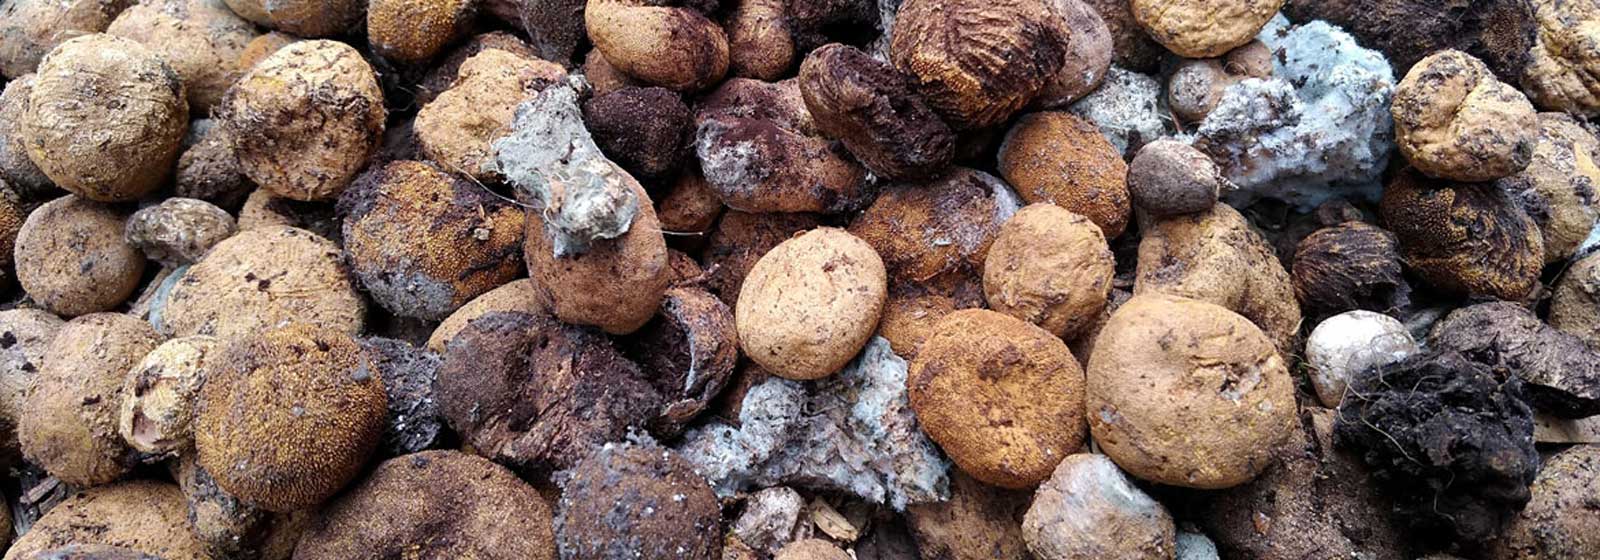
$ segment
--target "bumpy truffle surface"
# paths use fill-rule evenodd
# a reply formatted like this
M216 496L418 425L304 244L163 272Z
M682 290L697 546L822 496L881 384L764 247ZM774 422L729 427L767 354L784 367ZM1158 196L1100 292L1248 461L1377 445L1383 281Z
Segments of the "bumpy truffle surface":
M134 40L165 60L182 81L192 114L203 117L220 101L224 93L244 72L236 63L247 44L260 34L255 27L229 9L222 0L161 0L137 3L126 10L106 28L106 33Z
M886 271L882 260L869 244L837 228L819 228L778 245L759 260L744 281L735 311L741 347L749 358L776 375L799 380L817 379L831 374L851 360L873 334L886 297Z
M1397 74L1405 74L1423 58L1444 49L1458 49L1485 61L1502 80L1514 81L1522 75L1536 40L1536 23L1532 3L1526 0L1501 0L1402 2L1375 0L1288 0L1283 11L1297 22L1323 20L1347 30L1363 44L1382 52L1390 59Z
M594 558L622 558L704 560L720 558L722 537L721 508L715 493L689 462L675 452L647 443L610 443L596 449L558 480L562 491L555 522L557 543L563 560Z
M220 243L175 280L158 328L174 336L209 334L228 341L290 321L310 323L355 334L365 325L366 304L342 260L338 247L333 242L301 229L279 226L246 230Z
M1035 204L1022 209L1001 228L985 260L983 278L985 296L992 309L1040 326L1058 337L1070 339L1083 332L1098 318L1110 295L1115 267L1112 253L1099 229L1085 217L1049 204Z
M126 482L88 489L56 505L7 551L6 560L32 559L35 553L75 544L116 546L136 550L164 560L208 560L212 557L190 533L185 517L184 498L176 485L146 480Z
M1496 182L1510 193L1539 226L1543 236L1546 264L1566 260L1573 256L1600 220L1600 141L1577 120L1568 115L1556 113L1540 113L1539 118L1539 139L1529 166L1521 172Z
M197 261L211 248L236 232L235 220L227 212L208 202L194 199L173 197L136 212L128 219L125 235L128 242L151 259L168 266L183 266Z
M1586 507L1593 488L1600 483L1600 446L1591 444L1575 446L1556 453L1544 461L1530 490L1532 497L1526 508L1520 512L1496 547L1495 558L1575 560L1600 554L1600 541L1596 534L1600 527L1600 518L1593 509Z
M1513 374L1523 382L1523 400L1536 410L1561 418L1583 418L1600 414L1600 355L1590 350L1580 339L1547 325L1532 312L1512 302L1487 302L1457 309L1435 324L1429 338L1430 347L1456 350L1469 359L1483 363L1499 372Z
M1093 124L1067 112L1042 112L1028 115L1019 120L1007 134L1000 148L998 167L1001 174L1027 203L1051 203L1088 218L1098 225L1107 239L1118 237L1127 225L1131 211L1127 185L1128 167L1116 150Z
M0 10L0 76L10 79L16 79L35 71L43 56L64 41L83 35L101 32L124 10L134 3L129 0L73 0L61 2L46 0L17 0L9 3Z
M1483 62L1461 51L1448 50L1430 56L1418 62L1398 85L1391 111L1396 124L1396 139L1401 152L1415 168L1430 176L1461 181L1488 181L1518 173L1530 164L1537 143L1539 127L1535 110L1525 96L1510 85L1499 81Z
M890 61L910 77L935 111L957 129L977 129L1001 123L1032 100L1059 72L1065 60L1070 31L1049 0L953 1L909 0L900 6L892 32Z
M1250 41L1256 34L1278 11L1285 0L1166 0L1132 0L1132 16L1156 40L1178 55L1189 58L1203 58L1219 56L1234 48Z
M368 40L374 51L387 58L406 63L422 62L434 56L469 27L477 5L471 0L377 0L368 2L366 8L366 25Z
M1572 2L1561 0L1535 0L1533 4L1538 25L1537 37L1531 58L1521 79L1522 89L1540 109L1583 115L1593 115L1600 111L1600 81L1595 78L1594 71L1600 64L1600 50L1595 49L1600 42L1600 7L1588 2Z
M225 491L269 511L285 512L312 507L331 497L355 477L378 443L386 426L386 397L381 379L354 339L338 330L302 323L293 323L233 340L206 374L195 431L199 461Z
M955 135L912 88L908 80L891 66L851 46L836 43L814 50L801 65L799 86L807 107L823 134L838 139L876 175L893 180L926 178L941 172L954 156Z
M585 126L593 136L596 143L609 158L628 171L640 177L657 178L670 176L688 155L693 136L690 110L677 93L661 87L636 88L629 87L591 98L582 105Z
M1386 226L1396 235L1405 264L1433 287L1455 294L1487 295L1506 300L1519 300L1527 296L1537 283L1544 263L1544 251L1541 231L1528 215L1504 190L1493 184L1456 182L1431 179L1414 170L1406 170L1396 177L1383 194L1380 211Z
M1296 248L1291 273L1296 298L1308 312L1317 315L1333 314L1358 309L1381 312L1399 311L1410 305L1410 285L1403 276L1397 238L1394 234L1364 222L1347 222L1339 225L1320 229L1303 239Z
M146 262L143 256L122 237L126 217L118 209L71 195L41 205L30 214L17 235L14 252L18 282L27 293L44 308L57 314L70 317L110 309L126 300L136 288Z
M417 141L422 151L430 159L447 170L485 180L497 178L494 156L493 142L510 134L518 106L531 96L563 78L565 73L558 65L533 58L514 49L486 48L459 63L457 73L450 76L447 89L443 89L418 112L415 123Z
M1023 534L1032 552L1042 560L1064 560L1076 558L1120 558L1153 560L1172 558L1175 548L1176 531L1171 516L1162 505L1137 488L1109 458L1097 454L1074 454L1065 458L1038 491L1022 523Z

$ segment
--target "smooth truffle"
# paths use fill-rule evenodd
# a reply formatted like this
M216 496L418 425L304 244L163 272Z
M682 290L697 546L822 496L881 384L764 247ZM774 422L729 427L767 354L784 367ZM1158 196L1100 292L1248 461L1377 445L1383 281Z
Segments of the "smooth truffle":
M1134 205L1156 217L1207 211L1216 204L1222 191L1233 187L1209 156L1188 144L1173 140L1160 140L1146 145L1140 149L1131 161L1128 172L1127 186Z
M589 0L583 12L583 17L589 38L609 63L625 74L644 83L684 92L700 91L718 83L727 71L729 64L729 46L723 28L689 7L655 5L639 0ZM667 57L662 53L675 53Z
M1040 326L1056 336L1069 339L1083 332L1100 314L1110 295L1115 264L1111 250L1100 230L1085 217L1050 204L1035 204L1022 209L1002 226L989 251L983 267L983 283L986 299L992 309Z
M1371 368L1382 367L1398 362L1419 351L1419 346L1403 323L1392 317L1371 311L1357 310L1335 315L1318 323L1307 337L1305 348L1305 365L1315 393L1324 406L1336 408L1344 398L1351 379Z
M1040 328L1012 317L988 310L962 310L951 313L939 322L912 362L907 381L910 402L922 428L964 472L985 483L1016 489L1031 487L1046 479L1062 458L1078 451L1085 441L1083 372L1063 341Z
M1136 477L1163 484L1204 489L1226 488L1250 481L1273 463L1273 456L1293 428L1296 410L1293 382L1271 339L1244 317L1212 303L1163 295L1138 295L1120 307L1100 333L1087 371L1087 413L1094 440L1117 464Z
M226 492L269 511L283 512L314 507L335 494L357 475L386 429L386 397L381 379L358 344L347 333L303 323L293 323L232 340L206 373L195 430L199 462Z
M1370 224L1352 221L1317 230L1299 242L1295 250L1291 274L1295 296L1305 311L1315 315L1327 315L1358 309L1381 312L1400 311L1410 306L1410 285L1404 277L1397 239L1394 234Z
M1518 173L1530 164L1539 138L1538 116L1528 99L1513 87L1498 80L1483 62L1463 52L1448 49L1419 61L1398 85L1391 110L1396 126L1396 140L1401 152L1417 170L1434 177L1463 181L1488 181Z
M830 375L854 358L875 330L886 296L886 271L882 260L869 244L841 229L819 228L779 244L760 259L743 282L735 312L740 343L747 356L773 374L796 380L816 379Z
M132 40L105 34L94 34L67 40L45 57L33 81L27 112L23 115L22 134L29 157L55 185L91 200L114 202L136 200L156 190L170 177L188 124L188 104L181 80L163 58ZM106 91L118 91L118 95L104 95Z
M1431 286L1452 294L1485 295L1507 300L1523 300L1536 285L1545 261L1542 235L1536 223L1504 190L1493 184L1456 182L1431 179L1414 170L1407 170L1400 173L1383 193L1380 210L1385 226L1396 235L1405 264Z
M0 464L14 462L21 457L16 430L26 408L25 400L34 383L50 344L65 322L60 318L44 310L19 308L0 312L0 343L9 340L9 344L0 345Z
M164 265L174 267L190 264L199 260L211 248L236 232L235 219L225 211L211 203L195 199L174 197L164 200L159 204L141 209L128 218L125 233L127 242L146 256Z
M397 457L380 464L367 478L328 505L302 536L294 558L323 558L370 559L408 557L445 558L472 558L484 560L554 560L555 550L551 508L536 490L507 469L482 458L451 450L438 450Z
M357 290L336 244L305 230L280 226L248 229L221 242L174 281L158 328L174 336L206 334L229 340L289 322L309 323L356 334L365 326L366 302Z
M928 178L941 172L954 157L955 135L912 88L910 82L888 63L874 59L855 47L834 43L815 50L803 61L800 68L799 87L807 108L823 134L842 141L847 149L876 175L892 180Z
M222 341L214 337L198 335L167 340L148 352L126 372L119 405L118 428L123 440L137 451L156 454L182 451L193 446L193 422L200 389L205 381L205 369L221 352Z
M298 200L328 200L342 192L365 166L382 141L386 112L375 72L354 48L332 40L297 41L276 51L256 65L228 90L217 110L247 177L275 195Z
M1022 117L1007 133L999 152L998 168L1001 175L1028 204L1048 202L1089 218L1099 226L1107 239L1118 238L1128 224L1131 208L1127 183L1128 167L1115 147L1104 137L1096 126L1072 114L1063 112L1041 112Z
M1054 79L1066 60L1070 31L1050 0L949 1L927 0L908 0L902 4L894 21L889 59L895 67L908 75L931 107L956 129L969 130L1000 124L1027 104Z
M92 488L71 496L54 507L36 522L29 531L15 542L5 555L6 560L35 560L34 554L70 545L97 545L116 546L136 550L164 560L209 560L213 557L191 533L187 522L183 495L175 484L145 480L139 480Z
M629 178L627 185L640 202L638 212L625 232L618 238L594 240L586 253L558 255L556 246L549 233L545 211L528 209L523 253L531 276L542 291L552 313L564 322L596 326L611 334L627 334L639 329L656 313L669 280L665 240L648 196L640 185Z
M555 522L557 542L562 559L613 558L704 560L720 559L722 538L721 507L714 492L703 477L678 454L650 443L616 443L600 446L558 480L562 491Z
M123 238L122 232L127 218L119 209L71 195L41 205L30 214L17 235L14 252L18 282L32 299L51 312L68 317L112 309L126 300L136 288L145 265L145 258Z
M1171 516L1161 504L1136 487L1116 465L1104 455L1081 453L1068 456L1056 467L1049 479L1040 486L1022 524L1023 535L1031 552L1041 560L1066 560L1084 558L1111 558L1164 560L1172 558L1176 547L1176 530Z
M318 38L340 36L352 30L361 23L368 3L357 0L223 0L235 13L259 25L297 37Z
M1202 58L1219 56L1253 39L1257 33L1281 8L1285 0L1132 0L1131 9L1134 18L1153 38L1178 55L1189 58Z

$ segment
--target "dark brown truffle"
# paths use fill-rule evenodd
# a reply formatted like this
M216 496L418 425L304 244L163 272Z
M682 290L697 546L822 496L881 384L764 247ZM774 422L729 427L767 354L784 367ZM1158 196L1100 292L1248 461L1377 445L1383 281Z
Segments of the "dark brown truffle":
M710 401L719 394L731 376L739 354L738 342L733 313L727 305L705 290L691 287L680 287L667 290L659 314L637 332L622 342L623 352L639 363L647 379L668 400L659 415L650 422L650 428L664 437L676 436L691 421L708 407Z
M800 68L799 86L805 103L823 134L841 141L869 170L882 177L894 180L926 178L938 173L948 165L954 154L955 134L911 88L909 82L889 64L875 59L855 47L834 43L815 50L805 59Z
M641 179L664 177L675 171L686 156L692 139L691 112L676 92L660 87L627 87L616 91L589 99L582 107L585 124L604 155Z
M1465 51L1486 62L1502 80L1515 84L1521 78L1535 44L1537 25L1532 4L1526 0L1418 0L1408 1L1372 0L1289 0L1282 10L1291 19L1298 22L1324 20L1351 33L1361 45L1381 51L1393 65L1396 75L1404 75L1419 60L1437 51L1452 48Z
M695 471L692 465L674 452L648 444L606 444L574 466L560 482L562 492L556 519L556 535L562 558L570 560L597 558L629 558L645 560L709 560L720 558L722 539L721 506L707 481Z
M1381 312L1397 311L1409 306L1410 286L1403 277L1396 237L1390 232L1363 222L1347 222L1339 225L1318 230L1300 242L1294 257L1291 273L1295 294L1304 310L1318 316L1331 315L1357 309Z
M1453 294L1482 295L1508 300L1519 300L1527 296L1538 281L1544 258L1541 232L1531 218L1502 189L1491 183L1463 183L1427 178L1413 169L1406 169L1384 191L1380 209L1385 226L1397 236L1404 263L1432 286Z
M931 106L957 129L977 129L1001 123L1024 106L1053 79L1064 63L1069 31L1047 0L907 0L900 8L893 28L890 57L893 65L913 78Z

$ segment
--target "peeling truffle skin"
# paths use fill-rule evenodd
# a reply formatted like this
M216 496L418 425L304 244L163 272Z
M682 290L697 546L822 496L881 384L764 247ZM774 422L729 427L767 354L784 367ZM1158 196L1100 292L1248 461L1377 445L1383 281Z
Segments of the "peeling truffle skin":
M900 8L893 27L890 59L895 67L908 75L929 104L955 128L968 131L1001 123L1032 100L1060 71L1066 58L1070 31L1048 0L907 0Z
M223 0L235 13L259 25L298 37L321 38L342 35L354 28L361 22L367 3L359 0Z
M870 170L878 176L893 180L909 180L927 178L942 171L954 156L955 135L912 88L905 77L887 63L872 58L855 47L834 43L815 50L800 65L799 87L807 108L824 135L838 139Z
M696 108L696 151L703 175L730 208L750 212L802 212L845 213L859 209L872 200L865 169L852 159L844 147L825 138L806 106L796 78L773 84L735 77L701 100Z
M819 228L782 243L760 258L743 283L735 312L740 344L748 357L773 374L796 380L812 380L830 375L850 361L873 335L886 297L886 271L882 260L869 244L841 229Z
M259 62L229 90L217 110L246 175L256 184L278 196L304 201L333 199L348 186L381 144L386 116L382 94L373 69L353 47L335 41L317 40L291 43Z
M676 436L718 396L731 377L739 355L738 339L732 310L713 295L699 288L677 287L666 291L659 314L632 336L621 343L623 353L639 363L647 378L668 401L651 424L652 429L665 437Z
M396 315L439 321L475 297L516 278L524 268L521 257L525 212L477 185L421 162L399 161L368 172L340 198L339 209L343 219L344 252L354 274L375 301Z
M365 10L368 41L376 53L392 60L409 63L423 62L435 55L469 27L475 14L476 3L470 0L377 0L368 2Z
M199 335L168 340L153 348L127 371L119 404L118 428L123 440L139 452L160 454L181 451L191 447L193 442L193 422L199 390L204 382L204 369L220 352L221 341L213 337Z
M472 321L446 346L436 388L440 408L452 427L476 453L537 478L572 467L595 448L607 442L620 441L630 428L641 427L659 411L664 399L646 379L640 368L614 349L610 341L594 330L564 324L542 315L502 311Z
M1054 335L1069 340L1082 333L1099 317L1111 294L1115 265L1111 251L1099 229L1085 217L1049 204L1036 204L1023 208L1002 227L989 251L983 267L983 283L986 300L992 309L1040 326Z
M1578 338L1547 325L1530 311L1514 303L1501 301L1477 304L1455 310L1433 326L1428 342L1431 347L1454 350L1497 371L1516 375L1522 382L1522 399L1536 410L1559 418L1576 419L1600 414L1600 353L1593 352Z
M984 172L966 168L955 168L942 176L926 183L900 183L884 189L871 206L851 223L849 231L872 246L883 259L890 277L900 281L920 284L936 282L942 276L980 273L990 248L1003 225L1021 206L1019 198L1002 181Z
M722 530L720 504L706 481L677 453L649 444L622 443L604 445L572 468L559 481L562 491L555 522L557 542L562 560L629 558L645 560L712 560L721 557Z
M1535 46L1521 80L1522 89L1540 109L1583 115L1600 114L1600 81L1595 75L1600 66L1600 7L1591 2L1577 2L1561 0L1533 0L1538 28Z
M1348 31L1364 45L1382 51L1392 63L1397 74L1405 74L1421 59L1443 49L1458 49L1485 61L1501 79L1514 81L1521 76L1535 45L1536 25L1532 4L1526 0L1431 0L1400 2L1385 0L1288 0L1283 9L1288 17L1298 22L1324 20Z
M1538 281L1544 259L1542 236L1536 224L1503 190L1492 184L1477 184L1432 180L1413 170L1405 170L1385 190L1380 209L1385 225L1397 236L1404 263L1433 287L1455 294L1484 295L1515 301L1526 297Z
M1531 500L1496 543L1491 557L1520 560L1576 560L1593 557L1600 552L1600 541L1596 538L1600 527L1600 517L1588 504L1594 488L1600 484L1600 446L1590 444L1574 446L1558 452L1544 460L1539 473L1530 488Z
M614 162L640 178L657 178L670 176L687 156L693 139L690 110L677 93L661 87L636 88L628 87L583 102L584 123L603 152Z
M54 507L7 551L5 560L34 560L34 554L70 545L99 545L116 546L137 550L164 560L208 560L213 558L191 534L186 522L184 499L177 486L169 483L141 480L91 488L72 496Z
M175 281L159 329L174 336L207 334L230 340L289 321L311 323L353 334L361 331L365 323L366 303L356 288L335 244L305 230L279 226L244 231L221 242Z
M158 189L169 178L188 124L188 105L181 80L164 59L134 41L105 34L94 34L67 40L42 60L32 84L27 112L23 115L22 133L30 159L59 187L95 201L116 202L135 200Z
M1041 560L1068 560L1082 558L1114 558L1152 560L1171 559L1176 546L1176 531L1171 516L1162 505L1136 487L1116 465L1104 455L1081 453L1066 457L1039 489L1023 521L1023 533L1031 551Z
M1020 118L1007 134L1000 148L998 171L1028 204L1047 202L1087 217L1100 227L1108 240L1120 236L1128 223L1131 207L1127 185L1128 167L1118 152L1094 125L1072 114L1063 112L1039 112Z
M201 465L216 478L218 485L231 494L269 511L286 512L313 507L335 494L358 474L380 439L386 425L386 399L382 381L356 342L346 333L302 323L293 323L232 341L205 375L196 427L196 447Z
M1540 113L1539 118L1539 139L1529 166L1521 172L1497 181L1521 205L1540 227L1544 244L1546 264L1567 260L1574 255L1600 220L1600 141L1577 120L1568 115L1556 113Z
M1273 456L1292 430L1296 409L1293 382L1272 341L1243 317L1211 303L1162 295L1138 295L1118 308L1097 338L1087 375L1087 414L1092 435L1102 450L1133 476L1158 483L1200 489L1228 488L1250 481L1273 463Z
M378 466L366 479L329 505L302 537L294 555L298 559L340 558L351 560L393 558L470 558L482 560L555 560L555 549L551 508L534 488L516 477L514 473L487 460L453 450L426 451L391 459Z
M200 117L208 115L212 107L221 100L224 93L244 72L236 63L248 43L260 34L255 27L234 13L220 0L158 0L138 3L128 8L107 27L106 33L137 41L156 55L162 57L182 81L191 114Z
M609 63L629 76L645 83L687 93L703 90L719 82L727 71L729 63L729 46L722 28L699 13L687 7L652 5L642 0L589 0L583 15L589 38Z
M1307 312L1318 316L1335 314L1358 309L1383 313L1404 309L1410 305L1410 286L1403 276L1397 238L1394 234L1372 225L1360 222L1347 222L1339 225L1318 230L1300 242L1296 250L1291 274L1296 298Z
M125 301L136 289L146 261L121 235L127 218L118 209L71 195L44 204L32 212L17 234L14 253L18 282L32 299L51 312L68 317L108 310Z
M11 79L17 79L36 70L43 56L64 41L83 35L101 32L125 9L135 3L131 0L15 0L0 9L0 76Z
M1449 50L1435 54L1418 62L1398 85L1391 110L1396 126L1396 140L1401 152L1417 170L1434 177L1463 181L1488 181L1518 173L1529 165L1538 141L1538 120L1533 106L1520 91L1496 79L1484 63L1460 51Z
M490 169L494 159L493 142L512 133L512 126L517 106L535 93L562 79L566 72L555 64L499 48L488 48L459 64L459 75L452 76L453 84L419 110L416 119L417 140L423 153L446 170L471 176L480 180L492 180L498 175Z
M1131 10L1136 21L1156 40L1178 55L1187 58L1206 58L1219 56L1252 40L1256 34L1278 11L1285 0L1132 0Z
M1432 535L1438 539L1477 543L1492 539L1530 501L1529 487L1539 470L1539 458L1534 445L1532 412L1521 400L1521 382L1513 376L1501 382L1491 369L1452 351L1422 353L1390 367L1369 369L1352 381L1352 389L1341 404L1335 429L1336 443L1359 454L1378 482L1396 499L1395 520L1411 529L1413 535Z
M126 474L132 465L129 449L117 430L117 412L123 396L123 379L131 368L161 341L159 336L144 322L126 314L98 313L80 317L64 325L50 344L24 405L18 428L19 442L26 457L66 483L81 487L109 483Z
M912 362L907 384L910 402L922 427L965 473L988 484L1015 489L1029 488L1048 478L1061 458L1077 451L1084 443L1086 433L1083 416L1084 387L1082 370L1063 341L1047 332L1021 320L989 310L962 310L949 314L939 322Z

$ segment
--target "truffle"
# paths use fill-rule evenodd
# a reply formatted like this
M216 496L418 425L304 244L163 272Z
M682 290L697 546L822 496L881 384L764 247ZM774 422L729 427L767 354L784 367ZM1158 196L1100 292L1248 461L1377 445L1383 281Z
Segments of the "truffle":
M1519 173L1498 180L1497 184L1512 196L1538 225L1542 234L1546 264L1564 261L1572 257L1600 221L1600 162L1600 141L1579 121L1568 115L1556 113L1540 113L1539 118L1539 139L1529 166Z
M375 53L386 58L407 63L423 62L440 52L452 41L470 28L477 8L477 3L469 0L374 0L367 3L365 12L368 41Z
M17 539L5 555L6 560L32 560L34 554L69 545L101 545L122 547L139 551L166 560L208 560L213 557L191 534L185 518L184 499L177 486L170 483L142 480L92 488L76 494L55 506L26 533Z
M1401 311L1410 307L1410 286L1403 275L1397 237L1393 234L1374 225L1353 221L1317 230L1300 242L1295 250L1291 273L1295 296L1305 310L1314 317L1359 309L1381 312Z
M851 360L874 333L886 296L886 274L883 262L870 245L840 228L818 228L778 245L761 258L750 271L741 288L735 315L740 345L749 358L776 375L797 380L816 379L830 375Z
M1583 418L1600 414L1600 354L1590 349L1581 339L1547 325L1529 310L1510 302L1490 302L1463 307L1452 312L1434 326L1428 340L1431 347L1456 351L1468 359L1484 363L1500 375L1511 374L1522 380L1522 399L1535 409L1559 418Z
M122 233L127 217L118 209L72 195L68 195L45 204L31 212L17 234L14 251L17 280L30 297L47 310L68 317L108 310L125 301L136 289L146 261L142 255L124 239Z
M1590 4L1557 0L1536 0L1532 2L1537 25L1537 35L1531 55L1520 79L1522 89L1540 109L1589 116L1600 112L1600 81L1594 77L1594 71L1600 63L1600 51L1594 47L1600 38L1600 11Z
M1392 317L1371 311L1357 310L1335 315L1318 323L1307 337L1305 347L1305 363L1315 394L1324 406L1336 409L1345 396L1350 380L1368 369L1387 367L1419 351L1419 346L1403 323Z
M426 344L428 350L441 354L448 343L468 322L493 312L512 311L534 314L545 311L547 304L533 280L524 278L510 282L483 294L468 302L438 324Z
M1548 320L1551 326L1578 337L1594 347L1600 348L1600 252L1573 262L1557 282L1550 305Z
M624 169L638 177L659 178L671 176L687 156L693 139L690 109L675 91L659 87L627 87L602 95L598 95L582 103L583 121L601 151Z
M1042 327L1055 336L1070 339L1083 332L1098 318L1110 295L1115 267L1112 253L1099 229L1085 217L1050 204L1034 204L1019 210L999 231L984 263L983 283L986 300L992 309Z
M898 183L885 187L873 204L851 222L849 232L870 245L883 259L889 276L902 282L924 285L942 283L942 277L980 273L991 246L1002 227L1021 207L1021 200L1003 181L982 171L958 167L927 183Z
M892 32L890 59L895 67L908 75L931 107L954 127L965 131L1000 124L1028 103L1055 78L1066 60L1070 31L1051 0L952 0L907 0L900 6Z
M1431 286L1450 294L1485 295L1506 300L1521 300L1537 285L1545 259L1542 236L1537 225L1505 191L1494 184L1457 182L1431 179L1411 168L1399 174L1384 192L1380 208L1384 224L1397 236L1401 255L1406 265Z
M459 63L457 73L450 76L449 86L426 103L417 114L415 124L416 140L422 152L446 170L484 180L498 178L500 172L494 161L495 155L494 142L512 133L518 106L530 97L564 78L565 72L556 64L536 59L515 49L486 48Z
M200 388L204 382L205 369L220 353L221 341L211 336L197 335L168 340L151 350L126 372L119 405L118 427L123 440L137 451L155 454L175 453L193 447L193 421Z
M1161 217L1206 211L1216 204L1221 193L1236 188L1221 172L1209 156L1183 142L1172 140L1160 140L1146 145L1140 149L1130 163L1127 180L1129 193L1135 206L1155 217Z
M555 522L558 547L563 560L594 558L618 558L702 560L720 559L722 535L721 505L705 481L681 455L648 442L636 443L613 443L598 447L558 480L562 491Z
M236 229L233 217L213 204L195 199L174 197L136 212L128 219L125 234L128 243L151 259L171 267L187 265L199 260L211 247L234 234Z
M841 140L847 149L877 176L892 180L922 179L940 174L954 156L955 135L913 89L910 82L892 66L850 46L834 43L815 50L806 57L800 68L799 87L807 108L823 135Z
M219 243L200 260L175 278L157 329L176 337L205 333L228 341L287 322L304 322L355 334L365 325L366 305L334 243L302 229L279 226L247 229Z
M658 315L621 344L623 352L640 365L646 377L667 400L659 415L650 422L650 427L664 437L676 436L707 407L726 385L731 377L739 355L738 337L731 309L713 295L699 288L675 287L666 292Z
M1006 135L998 156L998 171L1028 204L1051 203L1088 218L1099 226L1108 240L1121 235L1128 222L1131 209L1127 184L1128 167L1116 150L1093 124L1067 112L1042 112L1028 115L1018 120Z
M1397 87L1391 111L1395 121L1396 140L1401 152L1416 169L1430 176L1460 181L1488 181L1516 174L1529 165L1538 141L1539 129L1536 113L1530 102L1515 88L1498 80L1483 62L1463 52L1448 49L1418 61Z
M608 61L624 74L648 84L685 92L694 92L708 88L721 80L729 66L729 46L722 28L691 8L674 5L656 5L640 0L589 0L583 12L583 16L589 39Z
M245 71L236 64L246 45L260 34L253 25L230 10L222 0L156 0L136 3L125 10L106 28L106 33L136 41L164 60L180 79L192 115L207 116L227 90Z
M1181 57L1201 58L1218 56L1250 41L1271 18L1276 15L1285 0L1184 0L1174 1L1152 0L1132 0L1131 9L1134 19L1157 41Z

